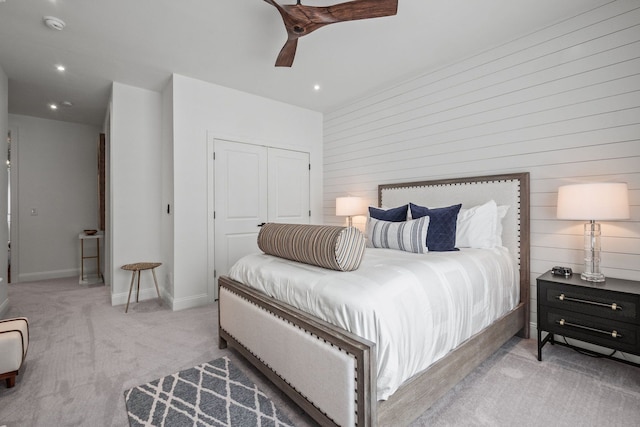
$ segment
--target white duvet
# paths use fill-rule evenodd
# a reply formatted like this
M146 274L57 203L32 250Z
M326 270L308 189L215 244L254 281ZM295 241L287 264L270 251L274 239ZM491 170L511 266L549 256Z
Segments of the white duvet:
M378 367L378 400L385 400L405 381L445 355L452 349L515 307L519 299L516 270L506 247L489 249L462 249L456 252L430 252L426 254L416 254L387 249L367 248L360 269L350 272L340 272L290 261L264 254L249 255L236 263L228 273L231 278L259 290L268 295L376 343Z

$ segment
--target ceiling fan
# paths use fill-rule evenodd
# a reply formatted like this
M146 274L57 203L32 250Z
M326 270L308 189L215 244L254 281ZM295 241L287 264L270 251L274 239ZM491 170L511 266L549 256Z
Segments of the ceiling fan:
M291 67L295 56L298 39L326 25L339 22L389 16L396 15L398 0L356 0L325 7L305 6L301 4L301 0L297 0L297 5L281 5L272 0L263 0L276 7L282 17L288 35L288 39L279 54L275 65L281 67Z

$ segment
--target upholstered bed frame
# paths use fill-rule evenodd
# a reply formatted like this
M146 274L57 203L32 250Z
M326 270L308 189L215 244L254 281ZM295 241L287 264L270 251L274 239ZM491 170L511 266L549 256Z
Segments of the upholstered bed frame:
M221 277L219 281L219 347L233 347L289 396L307 413L322 425L393 426L409 424L514 335L529 338L529 178L528 172L467 178L384 185L379 186L379 205L392 207L411 202L434 207L462 203L464 209L494 199L498 205L510 205L503 223L503 245L509 248L519 269L520 302L516 308L479 333L473 336L427 369L408 380L386 401L376 401L376 373L377 369L375 344L267 296L227 277Z

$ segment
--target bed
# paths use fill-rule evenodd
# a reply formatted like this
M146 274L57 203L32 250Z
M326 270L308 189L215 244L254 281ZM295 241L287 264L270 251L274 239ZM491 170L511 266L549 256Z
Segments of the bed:
M397 206L410 202L432 206L444 206L462 202L463 208L479 205L490 200L510 207L503 221L502 245L506 247L517 271L518 298L513 308L426 368L405 381L384 400L378 400L378 351L374 342L276 299L259 290L227 277L219 279L219 347L233 347L321 425L406 425L419 416L439 398L514 335L529 337L529 173L500 175L382 185L378 189L378 206Z

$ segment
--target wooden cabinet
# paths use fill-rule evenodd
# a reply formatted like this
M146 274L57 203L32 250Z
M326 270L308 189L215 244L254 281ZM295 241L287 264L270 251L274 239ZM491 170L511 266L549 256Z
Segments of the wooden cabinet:
M640 282L636 281L608 278L603 282L598 283L586 282L577 275L566 277L553 275L548 272L537 278L538 350L538 360L542 360L542 349L546 343L568 345L564 342L556 340L556 335L571 338L609 348L613 350L640 355ZM542 331L548 332L546 338L542 338Z

